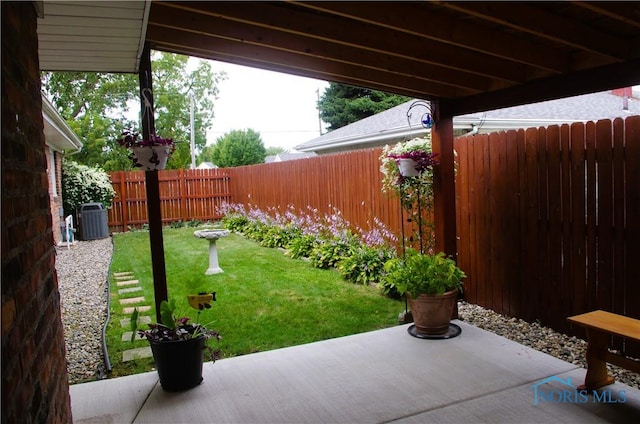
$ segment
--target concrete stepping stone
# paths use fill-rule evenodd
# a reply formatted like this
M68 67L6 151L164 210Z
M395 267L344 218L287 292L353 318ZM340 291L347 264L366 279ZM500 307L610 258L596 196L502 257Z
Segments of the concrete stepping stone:
M119 299L119 303L122 305L129 304L144 302L146 300L145 299L142 295L142 297L129 298Z
M133 277L133 272L117 272L113 273L114 278L119 279L117 278L129 277Z
M137 359L142 359L152 357L152 352L150 346L140 348L132 349L127 350L122 353L122 361L125 362L131 361Z
M127 342L131 341L131 337L132 333L131 331L127 331L122 334L122 338L121 339L123 342ZM138 333L136 333L135 340L146 340L146 338Z
M142 287L138 287L132 287L120 289L118 290L118 294L120 295L128 293L139 292L137 291L142 291Z
M122 281L117 281L117 286L120 286L135 285L139 283L139 280L124 280Z
M150 311L151 307L152 306L144 305L146 306L129 307L123 308L123 313L125 314L129 314L133 313L134 309L138 308L138 312L146 312Z
M139 316L138 320L140 325L141 324L149 324L152 322L150 316ZM125 318L120 320L121 327L124 328L130 328L130 318Z

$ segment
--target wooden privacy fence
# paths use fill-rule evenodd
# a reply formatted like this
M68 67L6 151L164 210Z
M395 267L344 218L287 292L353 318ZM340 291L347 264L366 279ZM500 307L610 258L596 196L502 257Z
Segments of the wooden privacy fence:
M456 199L459 266L468 274L465 297L469 301L507 315L541 323L564 332L580 332L568 327L566 317L598 308L640 319L640 182L640 116L630 118L497 133L458 138L455 142L457 154ZM254 205L264 210L275 208L283 211L290 206L302 210L311 207L330 215L336 207L351 224L367 229L375 216L397 234L401 234L401 212L397 200L381 192L380 149L370 149L300 160L216 170L161 171L159 176L163 218L164 222L219 219L216 208L224 201ZM120 231L146 222L144 172L111 174L118 197L109 213L110 227ZM640 348L617 344L639 356Z
M456 186L457 204L458 263L469 275L465 296L467 300L505 314L530 321L537 320L560 331L569 332L568 316L599 309L640 319L640 117L636 116L624 120L620 119L497 133L457 139L455 144L459 161ZM638 345L623 347L640 357Z
M231 190L233 202L255 205L264 210L273 206L283 212L289 206L297 210L306 211L307 206L316 209L321 214L333 214L335 209L341 211L341 216L353 225L366 230L370 228L374 217L378 217L390 229L399 235L401 220L398 198L393 198L381 191L381 178L379 157L382 149L368 149L285 162L229 168Z
M164 223L179 221L203 220L201 221L220 219L218 209L222 203L230 200L229 185L229 175L227 171L219 169L197 170L168 170L159 172L159 183L162 219ZM129 172L114 172L110 174L116 196L108 213L110 231L115 232L126 231L130 228L138 228L148 222L146 198L145 177L145 172L137 171Z

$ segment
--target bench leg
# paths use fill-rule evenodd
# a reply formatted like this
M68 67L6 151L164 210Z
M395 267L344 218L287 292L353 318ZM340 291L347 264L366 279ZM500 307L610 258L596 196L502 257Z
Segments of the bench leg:
M614 383L614 379L609 376L606 367L606 362L603 358L608 346L607 334L591 329L587 329L588 343L586 356L587 366L587 371L585 379L585 384L578 388L591 390Z

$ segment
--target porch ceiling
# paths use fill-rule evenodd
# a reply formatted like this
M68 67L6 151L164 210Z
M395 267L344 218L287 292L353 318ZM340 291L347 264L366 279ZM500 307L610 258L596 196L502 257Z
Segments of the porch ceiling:
M455 114L459 114L575 95L640 83L640 2L245 2L204 2L154 1L149 6L146 39L153 49L388 91L425 99L449 101ZM139 17L141 2L104 2L126 13L127 19L116 13L112 24L124 29L130 17L144 28L145 19ZM111 62L107 60L101 69L90 69L66 54L68 69L108 71ZM40 51L43 69L52 69L46 59L55 48L41 40ZM137 58L129 57L129 67L123 66L121 72L137 67ZM87 9L101 9L102 2L85 2ZM118 32L102 36L115 43ZM60 3L45 0L45 22L48 5ZM137 5L131 13L123 8ZM82 20L86 17L79 13L75 19ZM109 51L119 51L112 45Z

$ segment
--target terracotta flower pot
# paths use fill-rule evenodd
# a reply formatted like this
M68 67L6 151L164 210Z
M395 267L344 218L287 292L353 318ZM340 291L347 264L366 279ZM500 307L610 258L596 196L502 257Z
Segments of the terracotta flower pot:
M457 298L458 289L443 293L442 295L430 295L422 294L414 299L410 294L408 297L409 304L417 333L425 335L440 335L446 333L449 328L451 318Z

